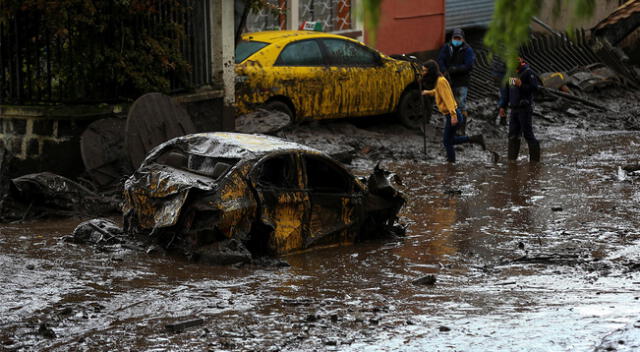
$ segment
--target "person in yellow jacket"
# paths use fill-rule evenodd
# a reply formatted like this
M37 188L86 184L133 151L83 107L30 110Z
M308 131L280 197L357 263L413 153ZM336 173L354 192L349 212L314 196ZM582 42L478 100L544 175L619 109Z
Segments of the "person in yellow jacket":
M423 64L422 71L423 79L422 86L433 89L427 89L422 91L422 95L426 95L435 97L435 101L439 111L445 116L445 123L443 137L443 142L447 156L447 161L452 163L456 161L454 145L465 143L472 143L480 145L484 151L485 143L482 135L466 136L456 136L456 130L460 125L464 123L464 116L459 109L455 99L450 85L446 78L441 74L437 63L433 60L429 60Z

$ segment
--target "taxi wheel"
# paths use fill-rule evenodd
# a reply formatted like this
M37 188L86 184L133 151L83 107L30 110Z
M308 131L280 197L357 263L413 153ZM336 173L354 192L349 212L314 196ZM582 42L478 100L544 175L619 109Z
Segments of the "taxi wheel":
M398 113L400 121L405 127L412 129L417 129L422 128L423 119L427 119L430 117L432 108L431 99L424 99L425 103L425 111L423 114L420 102L421 95L417 89L412 89L404 93L401 98L398 109Z
M273 101L268 102L262 107L266 110L269 111L276 111L281 112L289 116L289 123L292 123L294 119L293 113L287 104L281 101L277 101L275 100Z

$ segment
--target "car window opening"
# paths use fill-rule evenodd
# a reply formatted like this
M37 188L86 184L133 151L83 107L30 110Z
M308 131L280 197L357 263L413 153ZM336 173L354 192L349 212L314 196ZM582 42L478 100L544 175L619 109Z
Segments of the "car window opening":
M238 162L238 159L226 158L212 157L190 154L188 160L188 164L187 169L202 175L208 176L216 179L222 176L234 165Z
M359 45L344 40L334 39L324 39L323 42L330 54L331 65L340 66L375 66L377 63L376 55L368 49Z
M288 44L282 51L275 63L276 66L320 66L324 65L324 60L318 43L314 40L306 40L304 41L296 42Z
M270 187L285 188L290 189L299 188L296 183L296 171L293 165L292 159L288 156L278 156L265 161L262 165L259 174L258 183L263 186Z
M336 166L328 162L318 158L307 157L305 158L307 178L307 187L312 191L326 193L350 193L352 190L352 183L348 174L347 174Z
M239 161L239 159L202 156L193 154L187 155L179 151L174 150L164 154L157 159L157 163L179 169L196 173L202 175L217 179L224 175L229 169Z
M238 64L242 62L250 56L263 48L269 44L267 43L255 41L241 41L237 46L235 52L235 63Z

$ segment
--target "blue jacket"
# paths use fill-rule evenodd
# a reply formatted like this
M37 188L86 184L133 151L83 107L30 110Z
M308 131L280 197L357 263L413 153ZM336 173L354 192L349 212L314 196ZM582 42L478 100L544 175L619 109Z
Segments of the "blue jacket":
M531 107L533 104L533 95L538 89L539 84L536 76L530 67L526 64L517 70L517 77L512 77L508 80L507 85L500 89L500 97L499 108L522 108ZM522 83L520 87L515 86L515 80L516 78L520 79Z
M444 74L448 73L449 79L452 86L454 88L462 86L469 86L471 72L475 59L475 55L472 48L465 41L461 46L455 47L450 43L446 43L441 49L438 58L438 62L441 72Z

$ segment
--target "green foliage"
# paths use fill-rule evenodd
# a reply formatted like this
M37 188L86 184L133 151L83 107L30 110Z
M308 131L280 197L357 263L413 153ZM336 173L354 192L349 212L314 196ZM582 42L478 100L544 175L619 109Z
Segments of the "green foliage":
M361 9L362 13L361 15L364 20L365 27L367 31L369 41L375 46L377 35L377 27L379 23L380 18L381 6L383 0L362 0L363 5Z
M54 95L59 96L64 100L88 100L106 97L134 98L143 93L151 91L169 92L171 79L178 81L185 80L190 69L189 65L180 52L180 43L185 37L184 26L176 20L183 17L186 10L185 0L111 0L107 1L79 0L1 0L0 24L17 20L20 25L19 32L13 33L24 51L23 75L32 74L28 79L31 85L41 89L51 82ZM45 57L53 57L52 63L46 70L41 60ZM48 74L38 74L44 70Z
M496 0L494 14L488 31L484 39L485 46L491 50L494 54L499 55L507 62L507 73L506 77L508 77L514 72L517 64L518 49L529 40L529 29L532 18L540 12L543 0ZM553 6L553 10L556 16L560 15L562 9L568 8L570 14L573 14L568 30L572 30L578 20L589 18L594 13L596 5L596 0L555 0Z
M518 50L529 38L529 27L532 17L539 12L541 4L541 0L496 0L493 17L488 31L484 39L485 46L490 49L493 53L498 54L506 60L508 73L514 72L517 65Z

